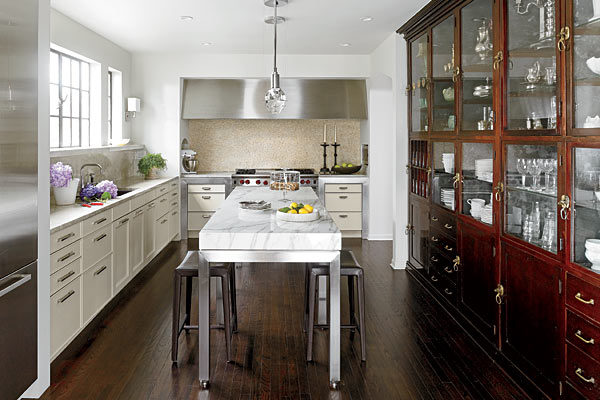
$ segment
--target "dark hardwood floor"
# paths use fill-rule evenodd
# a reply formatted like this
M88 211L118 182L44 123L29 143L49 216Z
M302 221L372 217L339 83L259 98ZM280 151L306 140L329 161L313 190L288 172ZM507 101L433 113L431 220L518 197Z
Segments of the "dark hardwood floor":
M305 363L305 336L302 331L304 277L301 265L246 264L237 270L239 331L233 338L234 364L225 363L224 332L211 330L211 387L209 391L200 391L197 379L197 335L194 331L180 337L179 366L172 366L170 351L171 329L172 271L184 256L188 245L185 241L169 245L148 268L148 272L102 321L101 326L83 348L73 356L53 364L53 384L42 399L373 399L524 399L525 395L405 271L393 271L389 266L392 251L391 242L374 242L351 240L344 243L344 247L351 247L365 270L367 329L367 362L361 364L358 334L351 340L349 331L342 332L342 388L337 392L330 392L328 386L328 331L316 331L314 363ZM342 318L347 320L346 286L342 284Z

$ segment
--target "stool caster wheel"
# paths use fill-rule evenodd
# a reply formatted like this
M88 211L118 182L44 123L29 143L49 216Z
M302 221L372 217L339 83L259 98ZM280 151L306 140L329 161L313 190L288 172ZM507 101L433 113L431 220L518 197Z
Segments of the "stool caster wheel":
M330 389L333 390L338 390L340 386L340 381L330 381Z
M201 389L205 390L209 388L209 381L207 380L202 380L200 383Z

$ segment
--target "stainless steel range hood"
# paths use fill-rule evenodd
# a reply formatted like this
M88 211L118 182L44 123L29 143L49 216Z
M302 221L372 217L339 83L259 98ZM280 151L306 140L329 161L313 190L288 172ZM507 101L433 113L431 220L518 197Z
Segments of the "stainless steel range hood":
M265 109L264 94L269 88L270 83L268 79L184 79L183 86L182 119L364 119L368 119L366 88L366 81L362 79L297 79L287 78L282 80L281 86L285 90L288 100L286 107L281 114L272 115Z

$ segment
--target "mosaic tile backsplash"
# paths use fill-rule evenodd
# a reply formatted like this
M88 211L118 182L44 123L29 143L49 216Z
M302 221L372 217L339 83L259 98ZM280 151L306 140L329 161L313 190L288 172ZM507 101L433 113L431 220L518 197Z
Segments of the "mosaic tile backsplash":
M337 140L341 145L338 149L338 163L346 162L356 164L360 164L360 120L190 120L188 130L191 149L197 151L198 171L232 171L236 168L313 168L318 172L323 163L322 148L324 123L328 125L327 142L332 144L334 137L334 125L337 125ZM328 146L328 167L333 166L333 148Z

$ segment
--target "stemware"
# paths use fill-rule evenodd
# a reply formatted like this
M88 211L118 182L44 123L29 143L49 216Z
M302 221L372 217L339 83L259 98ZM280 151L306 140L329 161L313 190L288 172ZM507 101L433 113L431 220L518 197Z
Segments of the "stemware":
M527 159L520 158L518 159L517 160L517 164L516 166L518 171L522 176L522 181L521 188L525 188L526 186L526 177L528 173Z
M545 191L550 191L550 173L553 169L553 164L552 166L553 160L551 159L542 159L541 162L541 170L545 175Z
M540 163L538 159L532 159L527 159L527 169L528 173L532 176L533 180L532 189L535 190L539 190L539 177L541 172Z

